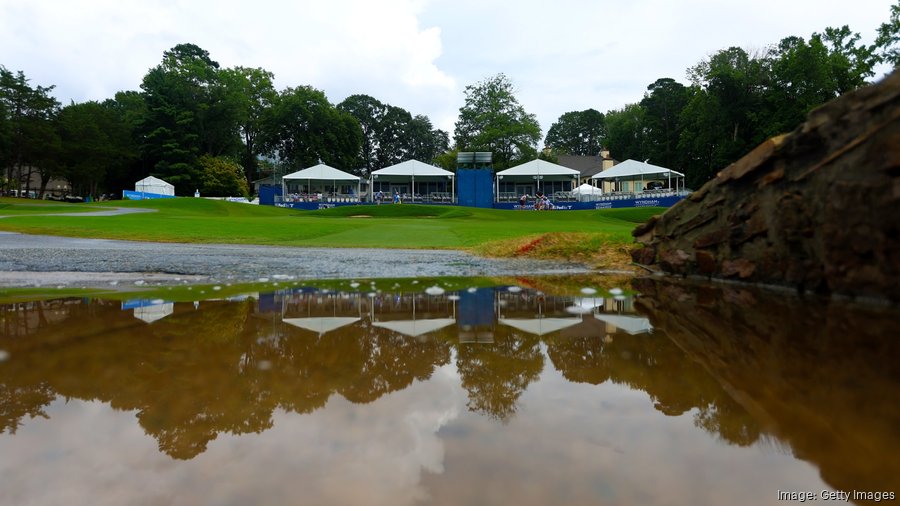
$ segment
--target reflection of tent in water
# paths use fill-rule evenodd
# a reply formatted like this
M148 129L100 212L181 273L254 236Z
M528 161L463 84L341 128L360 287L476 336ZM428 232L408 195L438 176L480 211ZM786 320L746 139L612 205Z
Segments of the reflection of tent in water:
M646 317L613 314L601 313L597 313L593 316L598 319L616 327L618 329L632 335L644 333L648 333L652 331L652 326Z
M174 311L174 303L166 303L162 304L138 307L133 309L133 316L147 323L152 323L165 317L171 315Z
M373 322L373 326L383 328L412 337L417 337L432 332L450 325L454 324L455 320L451 318L442 318L440 319L400 320L395 321Z
M498 323L509 326L528 333L541 336L555 332L578 324L582 322L581 318L546 318L524 319L514 319L500 318Z
M361 319L357 317L309 317L307 318L285 318L281 321L290 325L314 332L320 335L320 336L336 329L353 323Z

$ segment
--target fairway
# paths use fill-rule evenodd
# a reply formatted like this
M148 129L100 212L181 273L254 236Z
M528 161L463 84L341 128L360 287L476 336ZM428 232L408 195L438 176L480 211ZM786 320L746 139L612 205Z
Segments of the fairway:
M605 241L624 245L632 243L631 230L638 224L663 210L659 208L643 208L585 211L511 211L450 206L394 205L351 206L318 211L304 211L200 199L163 199L152 201L121 201L93 204L92 208L115 207L153 208L158 212L112 216L71 216L33 215L13 216L0 220L0 230L32 234L161 242L244 244L362 248L402 248L475 249L493 243L559 233L589 234L602 237ZM84 205L53 205L55 212L83 211Z

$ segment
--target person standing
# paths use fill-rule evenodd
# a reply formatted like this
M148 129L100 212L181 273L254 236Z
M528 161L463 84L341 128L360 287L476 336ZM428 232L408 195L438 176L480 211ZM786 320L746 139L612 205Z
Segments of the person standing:
M520 196L519 201L520 207L523 211L525 209L527 204L528 194L524 193Z
M393 202L395 204L402 204L399 192L395 191Z

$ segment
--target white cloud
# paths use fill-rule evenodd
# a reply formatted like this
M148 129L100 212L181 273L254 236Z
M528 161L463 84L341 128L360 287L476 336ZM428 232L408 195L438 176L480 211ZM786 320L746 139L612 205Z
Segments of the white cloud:
M35 85L57 85L56 96L62 101L102 100L123 89L137 90L145 72L160 61L163 52L179 43L192 42L209 51L222 65L262 67L275 73L278 88L310 84L325 91L333 103L355 93L365 93L418 114L427 114L437 126L451 130L463 100L463 87L503 71L517 84L520 100L529 112L535 113L545 131L563 112L591 107L604 111L640 100L648 84L663 76L684 81L685 70L713 52L731 46L761 48L791 34L806 37L814 31L845 24L871 42L875 28L889 16L890 0L857 0L852 6L833 0L763 1L739 3L711 0L557 1L524 0L514 3L485 0L432 1L398 0L379 2L348 0L313 2L174 0L116 2L112 0L0 0L0 63L12 70L23 70Z

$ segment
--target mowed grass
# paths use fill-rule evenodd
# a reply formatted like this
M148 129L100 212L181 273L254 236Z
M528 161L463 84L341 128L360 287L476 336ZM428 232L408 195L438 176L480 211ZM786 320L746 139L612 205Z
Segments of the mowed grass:
M149 201L122 201L91 204L92 207L130 207L154 209L158 212L107 217L19 216L0 219L0 230L36 234L162 242L247 244L294 246L467 249L476 249L495 242L562 233L602 235L602 241L628 245L633 241L630 234L635 225L664 210L655 208L579 211L512 211L445 206L389 205L350 206L318 211L304 211L199 199L181 198Z
M36 215L58 213L79 213L100 210L100 209L83 205L31 199L17 198L0 198L0 216Z

